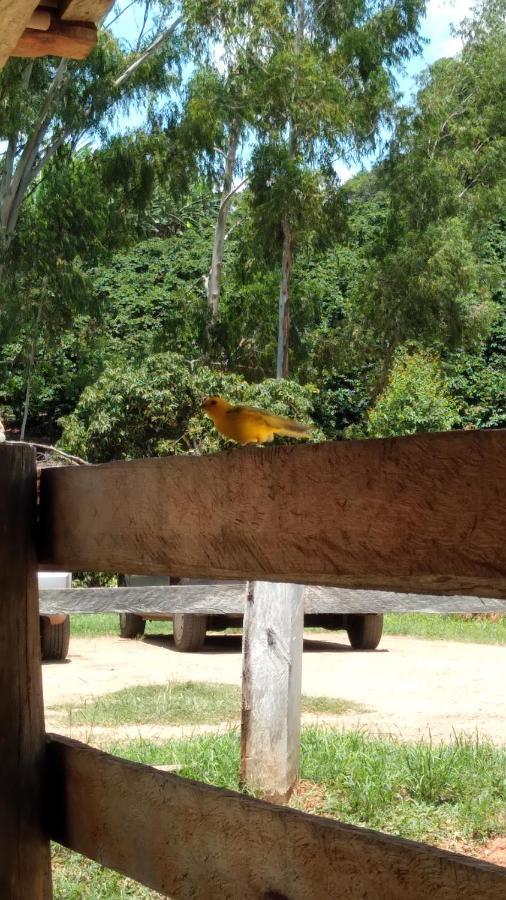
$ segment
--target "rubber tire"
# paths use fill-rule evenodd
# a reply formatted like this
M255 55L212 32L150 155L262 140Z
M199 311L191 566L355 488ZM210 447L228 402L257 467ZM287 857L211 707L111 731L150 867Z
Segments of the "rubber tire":
M40 616L40 625L41 656L44 661L57 660L62 661L66 659L68 654L70 635L70 617L66 616L64 623L51 625L49 618Z
M133 639L143 635L144 634L146 622L142 617L135 614L127 613L119 613L120 637L128 639Z
M383 630L383 614L348 615L346 628L351 645L354 650L372 650L376 649L380 642Z
M205 641L207 628L207 616L203 615L181 614L175 613L173 617L173 632L175 649L180 652L198 652L203 646Z

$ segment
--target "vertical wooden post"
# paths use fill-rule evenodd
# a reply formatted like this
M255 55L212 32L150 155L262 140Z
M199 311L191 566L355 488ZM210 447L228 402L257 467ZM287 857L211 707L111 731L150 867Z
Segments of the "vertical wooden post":
M52 896L49 843L43 829L41 800L43 773L44 731L36 559L35 550L36 484L35 453L27 444L3 443L0 447L0 786L0 897L12 900L47 900Z
M257 582L250 585L243 624L242 719L241 724L241 782L278 802L289 798L297 779L300 755L300 717L302 654L304 611L303 599L304 589L301 585Z

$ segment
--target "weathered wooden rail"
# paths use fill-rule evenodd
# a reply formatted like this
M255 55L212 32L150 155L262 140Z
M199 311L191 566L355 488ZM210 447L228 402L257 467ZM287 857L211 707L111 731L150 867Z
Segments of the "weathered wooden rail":
M114 571L135 574L174 574L190 577L282 581L361 589L506 598L506 561L504 553L504 482L506 470L505 435L500 431L418 435L406 438L239 450L196 458L148 459L90 467L66 467L43 470L41 481L41 561L48 569Z
M335 587L506 598L506 512L503 501L506 478L506 432L470 432L378 441L241 451L198 459L168 459L44 471L41 480L39 558L49 569L172 573L192 577L258 580L258 624L274 654L278 649L263 614L267 597L301 610L301 583L319 583ZM374 900L418 900L428 895L441 900L501 900L506 894L506 870L465 857L267 804L115 758L88 747L52 735L45 744L41 687L35 545L35 461L29 446L0 445L0 565L2 572L0 651L3 684L0 693L0 896L17 900L47 900L51 895L49 844L50 837L175 898L285 898L300 900L335 897ZM284 592L269 586L267 582L287 582ZM287 682L286 707L293 701L293 690Z
M177 613L201 615L244 614L247 598L248 582L217 582L204 585L181 585L116 588L77 588L40 591L40 612L47 615L52 614L98 613L169 614ZM408 594L377 591L357 591L335 588L307 586L304 591L304 613L309 614L321 614L344 613L359 614L393 612L404 613L412 612L443 613L506 613L506 599Z

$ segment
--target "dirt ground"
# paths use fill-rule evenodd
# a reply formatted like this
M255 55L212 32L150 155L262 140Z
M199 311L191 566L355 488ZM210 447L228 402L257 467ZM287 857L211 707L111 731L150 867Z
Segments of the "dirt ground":
M368 711L346 713L334 721L342 728L361 728L375 734L393 734L408 740L420 738L447 739L454 733L480 734L499 744L506 744L506 647L500 646L421 640L405 637L385 636L375 652L352 652L343 635L307 633L304 647L302 689L306 695L336 697L362 704ZM68 662L43 665L46 728L99 744L107 738L109 730L95 728L92 735L69 725L68 717L55 707L135 685L161 684L170 681L201 681L240 684L241 666L241 639L239 635L216 635L208 638L203 653L183 654L175 652L171 636L148 637L140 641L123 640L118 637L72 638ZM115 737L137 735L153 738L196 733L198 727L144 725L115 730ZM320 716L318 721L328 721L328 717Z

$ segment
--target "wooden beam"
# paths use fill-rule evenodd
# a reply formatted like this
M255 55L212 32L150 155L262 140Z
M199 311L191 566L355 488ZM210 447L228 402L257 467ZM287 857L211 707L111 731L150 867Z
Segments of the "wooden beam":
M42 561L54 569L111 571L233 579L243 578L434 594L458 594L506 598L506 430L431 434L380 440L332 442L317 445L243 449L197 458L179 457L121 462L98 466L45 468L41 473Z
M419 612L440 614L457 613L491 613L506 614L506 599L484 598L472 596L449 596L395 593L384 591L365 591L313 586L307 586L305 592L305 614L357 613L361 614L374 613L408 613Z
M47 9L37 8L27 24L27 28L44 31L48 30L51 24L51 12Z
M41 790L43 772L44 730L35 552L33 533L36 515L36 472L34 451L27 444L0 444L0 656L1 678L0 705L0 897L12 900L47 900L51 895L51 882L49 844L42 827Z
M203 615L240 614L244 613L247 591L247 582L216 582L206 587L199 585L177 585L165 587L43 589L39 593L39 605L41 614L108 613L163 614L182 613ZM471 597L396 594L387 592L361 591L307 586L304 595L304 613L309 614L414 612L439 613L489 613L506 614L506 600Z
M345 900L360 897L378 900L450 900L503 900L506 890L506 869L441 850L255 800L111 756L80 743L52 735L48 743L46 780L48 824L51 838L176 900L255 900L270 897L321 900L339 896Z
M46 614L69 613L93 613L97 612L120 613L128 612L143 615L149 613L159 613L218 614L230 612L243 613L247 594L247 583L219 583L208 586L183 586L119 588L96 588L86 589L74 588L67 590L40 590L40 612Z
M98 23L113 4L113 0L64 0L60 14L61 19L65 21Z
M0 70L4 66L12 52L13 47L17 44L38 4L40 0L19 0L19 2L12 2L12 0L0 0L0 20L1 24L0 37Z
M97 41L97 32L95 24L71 24L62 22L57 19L52 19L50 27L44 31L29 28L25 30L15 47L11 51L11 56L35 58L48 55L80 60L85 59L96 45Z
M300 757L301 687L303 637L303 586L298 585L258 582L251 585L245 610L243 630L242 674L241 754L240 777L241 783L253 790L261 792L264 797L278 802L288 799L294 789L298 776Z

